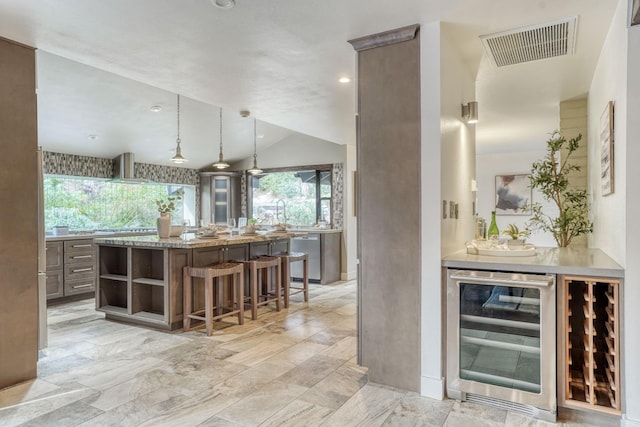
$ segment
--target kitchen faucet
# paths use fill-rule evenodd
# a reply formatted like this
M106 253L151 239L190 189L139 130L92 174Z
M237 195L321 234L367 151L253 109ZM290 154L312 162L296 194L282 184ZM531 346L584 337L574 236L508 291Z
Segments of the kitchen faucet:
M287 223L286 210L286 204L284 200L285 199L279 199L276 203L276 221L280 221L279 212L279 205L281 201L282 203L282 215L284 220L282 223L286 224Z

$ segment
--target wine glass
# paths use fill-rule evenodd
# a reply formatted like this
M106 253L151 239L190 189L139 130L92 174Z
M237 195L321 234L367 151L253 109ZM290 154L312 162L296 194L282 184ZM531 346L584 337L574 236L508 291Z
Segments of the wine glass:
M187 234L188 228L190 225L190 221L189 219L185 219L182 224L182 238L183 240L187 240Z
M227 223L227 227L229 228L230 232L232 232L236 225L236 223L235 218L228 218Z

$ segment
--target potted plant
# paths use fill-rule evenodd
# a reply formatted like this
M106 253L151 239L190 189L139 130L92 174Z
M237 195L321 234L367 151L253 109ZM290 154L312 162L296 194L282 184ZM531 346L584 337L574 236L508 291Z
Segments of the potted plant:
M247 221L247 225L244 228L245 233L252 234L257 233L255 232L259 229L258 222L255 218L252 218Z
M569 188L569 176L571 172L580 170L580 166L569 163L569 158L579 147L579 143L582 138L581 134L567 141L556 129L547 142L547 154L543 160L533 163L529 179L531 188L537 188L547 200L553 201L558 210L558 215L553 217L544 212L541 204L537 203L532 204L533 217L527 222L528 229L541 230L551 232L559 247L565 247L569 245L573 238L593 231L593 223L588 219L589 211L588 193L583 189ZM561 161L560 154L561 150L565 152L565 158Z
M171 233L171 214L176 208L176 202L182 200L182 193L178 193L175 195L169 196L165 199L156 200L157 209L160 215L157 221L157 233L160 238L168 238Z
M509 240L507 240L507 245L510 247L520 247L524 246L525 240L530 235L530 231L526 228L523 230L519 230L518 226L514 224L509 224L506 230L504 230L501 234L509 236L512 238Z

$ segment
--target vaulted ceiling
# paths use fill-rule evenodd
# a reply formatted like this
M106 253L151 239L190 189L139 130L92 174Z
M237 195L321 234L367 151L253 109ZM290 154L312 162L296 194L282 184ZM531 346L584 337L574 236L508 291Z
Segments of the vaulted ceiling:
M181 136L184 155L192 160L185 166L200 168L216 160L218 148L218 106L223 107L223 139L226 157L233 161L248 157L253 149L253 117L258 118L258 150L300 132L336 144L354 143L355 83L338 84L339 76L355 77L355 54L347 40L411 24L441 21L452 46L461 54L471 74L476 76L476 97L480 106L480 123L476 125L478 152L530 150L538 147L558 124L558 102L585 96L618 0L433 0L322 0L238 0L233 10L216 9L209 0L0 0L0 36L38 48L39 143L47 150L110 157L125 151L136 152L136 160L167 165L176 137L176 92L181 94ZM488 63L478 36L559 19L578 15L577 45L573 55L497 68ZM251 110L251 118L241 119L239 110ZM152 113L150 107L158 105L162 111Z

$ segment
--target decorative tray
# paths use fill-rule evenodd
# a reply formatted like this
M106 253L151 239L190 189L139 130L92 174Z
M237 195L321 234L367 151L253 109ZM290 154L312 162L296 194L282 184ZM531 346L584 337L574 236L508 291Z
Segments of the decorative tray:
M474 241L476 240L466 243L467 253L470 254L486 256L507 257L513 257L536 256L536 249L534 245L528 244L521 246L510 247L506 244L500 244L499 242L481 241Z

